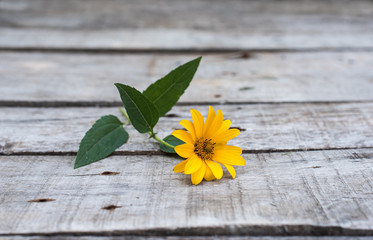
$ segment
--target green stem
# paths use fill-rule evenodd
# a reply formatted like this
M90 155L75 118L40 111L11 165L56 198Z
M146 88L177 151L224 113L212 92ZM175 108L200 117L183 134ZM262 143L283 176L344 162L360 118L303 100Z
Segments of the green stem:
M130 122L129 116L128 115L125 110L121 107L119 109L124 116L125 116L127 120L124 124L125 125L129 124Z
M176 147L172 145L157 137L156 134L149 132L151 138L155 139L157 141L162 144L166 145L166 146L171 148L173 149Z

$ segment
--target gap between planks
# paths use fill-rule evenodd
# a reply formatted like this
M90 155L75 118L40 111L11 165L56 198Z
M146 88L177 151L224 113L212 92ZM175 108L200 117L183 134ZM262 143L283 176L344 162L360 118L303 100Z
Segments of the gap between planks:
M93 237L117 236L124 237L189 237L198 236L210 237L214 236L239 237L244 236L248 237L255 236L263 236L280 237L284 236L303 237L309 236L310 237L337 236L341 237L345 236L354 237L366 237L373 236L373 230L353 228L344 228L336 226L299 225L279 225L275 226L257 225L241 225L239 229L232 228L232 226L220 227L204 227L182 228L178 228L172 229L162 228L127 231L120 231L76 232L67 232L37 233L28 233L22 234L18 233L14 234L0 234L0 237L11 237L15 236L24 237L36 237L40 236L55 237L72 237L76 236Z
M338 148L311 148L289 149L285 149L251 150L242 150L242 154L250 154L271 153L283 153L304 152L321 151L344 150L356 150L373 149L373 147L342 147ZM0 152L0 156L73 156L77 154L77 151L65 152L28 152L16 152L8 153ZM142 155L151 156L153 155L158 156L177 156L174 154L167 153L160 151L162 150L156 151L152 150L146 151L135 151L137 152L129 151L124 151L120 150L114 152L108 156L144 156Z
M68 239L93 240L117 240L121 239L140 240L350 240L352 236L287 236L198 236L173 236L169 235L163 236L135 236L131 235L113 236L94 236L85 234L83 235L72 235L68 236ZM66 239L67 236L55 235L52 236L48 235L40 236L42 235L27 236L17 235L13 235L9 237L5 237L1 240L21 240L25 239L32 240L57 239L57 240ZM373 240L373 237L367 236L354 236L353 240Z
M37 108L54 108L77 107L96 107L100 108L111 107L123 107L122 102L116 101L113 102L109 101L80 101L76 102L70 101L0 101L0 107L14 107ZM192 106L190 105L198 106L221 105L270 105L293 104L335 104L372 103L373 100L352 100L344 101L346 100L326 101L309 101L304 101L254 101L238 102L228 101L214 102L215 101L208 102L179 102L174 106Z
M7 237L2 238L2 240L24 240L22 239L33 240L55 239L59 240L68 238L69 239L92 240L120 240L124 239L137 240L351 240L351 236L198 236L173 236L169 235L163 236L135 236L131 235L111 236L94 236L85 234L83 235L72 235L68 236L54 235L36 235L30 236L14 235ZM353 240L373 240L373 237L369 236L354 236Z
M169 49L164 48L140 49L123 48L121 49L99 48L59 48L37 47L26 47L20 48L0 47L0 52L8 53L14 52L29 53L44 53L46 54L51 53L86 54L92 54L96 55L103 54L118 54L120 55L125 54L148 55L146 54L170 55L189 54L193 55L204 54L234 54L238 53L245 54L268 53L313 53L322 52L329 53L352 52L373 52L373 47L333 47L335 48L327 47L303 48L231 48L206 48L202 49L194 48L185 49L181 48Z

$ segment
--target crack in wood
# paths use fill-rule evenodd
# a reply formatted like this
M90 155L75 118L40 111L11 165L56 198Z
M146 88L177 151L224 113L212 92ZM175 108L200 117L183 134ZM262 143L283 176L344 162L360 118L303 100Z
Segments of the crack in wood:
M29 202L34 202L38 203L47 202L56 201L56 199L50 198L41 198L37 199L33 199L28 201Z
M104 210L108 210L111 211L117 208L122 208L122 206L112 205L112 204L101 208Z
M97 176L101 175L105 176L118 175L121 173L119 172L108 171L104 171L101 173L85 174L79 174L67 175L70 176L78 177L85 176Z
M231 126L230 129L237 129L243 132L243 131L247 131L245 130L247 129L239 127L235 126Z

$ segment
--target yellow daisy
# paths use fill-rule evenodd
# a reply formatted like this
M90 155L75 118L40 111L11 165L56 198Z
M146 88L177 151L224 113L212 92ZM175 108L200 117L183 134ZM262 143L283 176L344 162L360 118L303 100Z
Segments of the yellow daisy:
M198 185L203 179L210 181L215 179L220 179L223 175L223 170L220 164L225 166L233 178L235 178L236 173L232 165L245 165L245 161L241 155L243 150L239 147L226 145L228 141L239 135L240 131L237 129L229 129L231 122L230 120L223 120L223 112L219 109L216 114L214 110L210 105L206 123L200 112L194 109L191 110L192 122L188 120L181 120L180 123L187 131L183 130L176 130L171 134L186 143L175 147L175 150L178 155L187 159L174 166L174 172L180 173L191 174L191 180L194 185Z

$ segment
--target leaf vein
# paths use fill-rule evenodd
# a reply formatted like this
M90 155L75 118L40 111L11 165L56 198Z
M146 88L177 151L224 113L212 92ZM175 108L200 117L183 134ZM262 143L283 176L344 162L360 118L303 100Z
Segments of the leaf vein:
M124 92L128 97L132 103L133 103L143 119L148 127L148 128L152 130L152 128L147 121L145 117L138 106L127 93L124 89ZM121 86L122 90L123 90L123 89ZM154 115L152 114L151 114L152 116ZM146 105L148 105L147 103Z
M156 102L162 97L173 87L177 84L179 79L181 78L186 74L187 74L190 69L191 68L194 66L189 66L189 68L187 68L187 70L183 72L181 76L176 79L178 80L176 80L161 94L155 99L154 100L153 102Z

